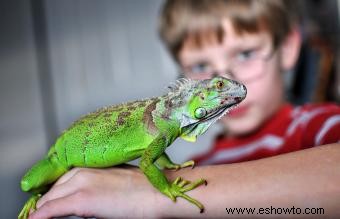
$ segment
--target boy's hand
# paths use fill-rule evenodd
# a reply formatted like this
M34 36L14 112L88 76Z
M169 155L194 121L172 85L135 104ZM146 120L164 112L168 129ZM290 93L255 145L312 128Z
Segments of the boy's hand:
M155 200L157 192L148 182L145 176L140 172L138 168L130 167L124 168L97 169L77 168L73 169L61 177L51 189L41 198L37 204L37 210L29 216L30 219L36 219L57 217L70 215L74 215L84 217L96 217L101 218L124 217L128 215L132 217L143 216L154 216L157 203Z

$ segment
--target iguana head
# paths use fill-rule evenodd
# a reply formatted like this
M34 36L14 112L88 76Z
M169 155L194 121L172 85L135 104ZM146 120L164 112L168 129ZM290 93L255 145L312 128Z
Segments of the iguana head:
M210 126L212 124L220 118L234 106L241 102L246 96L247 91L245 86L239 82L221 77L213 77L215 78L199 81L184 79L180 80L172 90L172 94L169 95L170 107L172 108L170 118L179 119L181 131L180 136L184 139L190 141L195 141L198 135L203 134Z

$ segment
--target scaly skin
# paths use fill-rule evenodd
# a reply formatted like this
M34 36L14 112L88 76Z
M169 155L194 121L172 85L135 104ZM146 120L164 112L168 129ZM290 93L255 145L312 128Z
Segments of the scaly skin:
M197 136L203 133L232 106L243 100L247 94L244 86L234 81L219 77L210 80L196 81L185 79L179 80L170 90L167 94L162 96L104 108L98 110L79 119L60 135L56 142L50 149L46 157L35 164L23 177L21 183L22 190L34 194L27 202L17 218L27 218L30 210L36 208L36 202L58 178L73 167L86 167L101 168L115 166L141 157L140 168L154 187L174 201L176 201L176 197L181 197L196 205L202 213L204 208L201 203L184 193L206 183L205 179L199 179L193 182L178 178L171 184L158 167L177 170L189 166L194 167L194 161L188 161L182 164L174 164L165 153L165 149L178 137L191 141L195 141Z

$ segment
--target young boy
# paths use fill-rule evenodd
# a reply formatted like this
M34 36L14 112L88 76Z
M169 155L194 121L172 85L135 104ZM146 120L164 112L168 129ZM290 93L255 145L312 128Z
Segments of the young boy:
M290 14L292 9L287 1L224 1L174 0L166 2L162 13L160 30L162 39L181 68L185 77L196 79L208 78L214 75L220 75L241 81L246 85L248 92L247 98L237 108L221 120L226 131L217 138L212 148L208 153L196 158L197 164L214 164L231 163L267 157L273 157L250 162L245 162L229 165L208 165L189 170L167 173L168 178L173 179L177 176L182 176L187 179L206 178L209 183L207 187L201 187L187 192L205 205L205 214L199 214L197 209L189 203L178 198L175 204L151 186L140 171L136 168L88 169L74 169L61 177L54 187L38 202L38 209L31 218L45 218L68 215L107 217L219 217L238 216L236 212L232 215L227 209L244 207L270 210L269 215L273 217L279 208L299 208L302 217L310 208L324 210L319 213L334 216L340 214L337 208L340 201L339 173L340 157L339 136L340 130L340 110L338 106L329 104L303 106L295 108L285 102L282 75L284 71L293 68L299 53L300 39L294 16ZM281 156L272 156L325 144L329 145L300 151ZM241 216L254 216L250 213ZM254 213L261 214L261 210Z
M256 159L336 142L340 140L340 107L330 104L310 105L294 108L289 104L285 102L284 93L283 74L294 67L298 57L301 41L293 8L293 2L273 1L212 1L182 1L168 1L164 8L160 31L162 38L172 55L181 67L185 77L196 79L205 79L217 75L236 79L246 85L248 92L247 98L234 110L222 119L225 131L222 135L217 138L211 150L207 153L195 159L198 164L208 164L231 163Z

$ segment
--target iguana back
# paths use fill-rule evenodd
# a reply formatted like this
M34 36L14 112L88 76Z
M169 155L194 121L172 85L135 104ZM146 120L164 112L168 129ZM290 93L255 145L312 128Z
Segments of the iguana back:
M129 102L129 103L102 108L81 118L72 124L68 129L63 132L49 152L48 155L56 154L61 162L68 168L75 167L107 167L112 166L130 161L139 157L144 149L152 142L158 133L156 128L153 123L151 113L155 108L159 98L153 98L140 101Z

